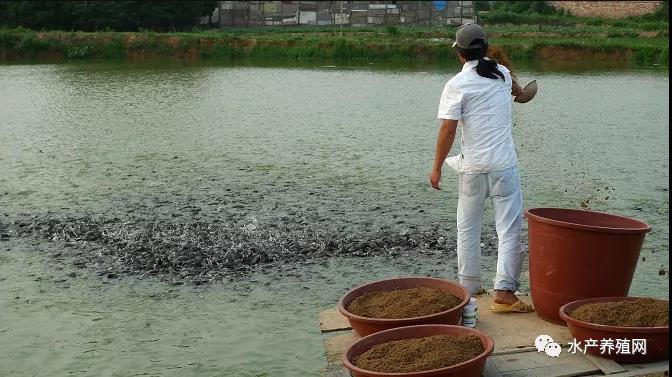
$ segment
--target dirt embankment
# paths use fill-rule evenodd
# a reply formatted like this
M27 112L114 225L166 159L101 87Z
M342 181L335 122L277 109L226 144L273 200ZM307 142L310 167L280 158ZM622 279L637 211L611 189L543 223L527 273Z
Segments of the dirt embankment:
M580 48L576 47L554 46L544 46L537 49L536 54L539 60L560 61L580 61L584 59L589 59L599 61L627 62L632 59L632 51L628 49L610 50L601 50Z

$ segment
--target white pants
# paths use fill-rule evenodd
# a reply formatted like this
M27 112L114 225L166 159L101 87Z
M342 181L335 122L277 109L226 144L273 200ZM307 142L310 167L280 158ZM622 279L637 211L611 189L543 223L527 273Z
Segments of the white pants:
M481 268L480 264L481 248L481 230L486 199L491 198L494 210L498 240L498 254L496 275L494 279L494 290L508 290L514 292L518 289L524 253L521 241L522 216L523 208L521 186L517 166L503 170L487 173L459 175L459 197L457 213L457 246L458 268L460 283L472 293L476 293L481 286Z

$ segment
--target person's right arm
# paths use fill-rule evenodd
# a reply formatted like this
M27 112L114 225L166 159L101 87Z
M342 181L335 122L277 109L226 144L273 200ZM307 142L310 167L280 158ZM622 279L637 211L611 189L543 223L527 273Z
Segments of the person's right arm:
M435 157L431 174L430 175L430 184L435 189L440 190L440 181L442 173L442 166L453 145L456 133L458 122L458 120L444 119L443 118L442 123L437 139Z
M431 186L435 189L440 190L440 181L442 173L442 167L452 147L455 137L457 128L459 121L462 117L462 112L463 94L448 82L444 88L439 105L437 118L442 121L437 139L435 155L431 173L429 178Z

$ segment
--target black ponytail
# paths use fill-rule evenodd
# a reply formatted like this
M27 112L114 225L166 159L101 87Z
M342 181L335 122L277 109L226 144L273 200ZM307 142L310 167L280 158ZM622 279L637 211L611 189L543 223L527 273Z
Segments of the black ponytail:
M489 60L482 58L480 58L476 67L475 66L476 71L480 76L489 78L494 79L500 78L505 82L505 78L502 72L498 70L497 65L498 65L497 61L493 60Z
M497 67L498 64L496 60L485 59L486 53L488 49L488 45L486 41L482 41L478 47L466 49L458 49L459 53L466 61L478 60L477 66L475 68L476 72L483 77L493 79L501 78L505 82L505 76Z

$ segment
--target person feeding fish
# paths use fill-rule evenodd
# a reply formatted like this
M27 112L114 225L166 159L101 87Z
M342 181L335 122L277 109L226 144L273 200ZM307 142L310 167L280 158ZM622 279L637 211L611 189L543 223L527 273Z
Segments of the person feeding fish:
M512 133L512 94L517 102L528 102L536 92L536 86L523 89L514 81L510 70L496 61L487 57L488 41L486 33L479 24L466 24L457 29L454 46L457 50L458 59L463 65L462 70L447 82L442 93L438 110L438 117L441 121L433 167L429 178L432 188L440 190L443 163L448 163L458 174L457 240L458 272L460 284L466 287L473 296L484 292L481 283L481 230L486 199L490 198L493 205L498 239L498 255L496 273L494 280L494 301L490 309L495 312L530 312L535 310L531 306L519 300L515 293L518 289L524 255L521 234L523 206L517 156ZM460 154L447 158L453 144L458 125L462 127L461 147Z

